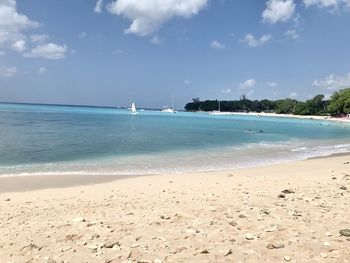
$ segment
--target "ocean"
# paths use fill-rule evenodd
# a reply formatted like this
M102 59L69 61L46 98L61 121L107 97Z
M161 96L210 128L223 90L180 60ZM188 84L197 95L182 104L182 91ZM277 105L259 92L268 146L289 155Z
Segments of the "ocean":
M331 121L237 115L211 115L204 113L179 112L175 114L146 110L132 116L127 110L113 108L0 103L0 176L53 175L85 174L90 175L142 175L199 171L209 171L258 166L350 151L350 125L336 123Z

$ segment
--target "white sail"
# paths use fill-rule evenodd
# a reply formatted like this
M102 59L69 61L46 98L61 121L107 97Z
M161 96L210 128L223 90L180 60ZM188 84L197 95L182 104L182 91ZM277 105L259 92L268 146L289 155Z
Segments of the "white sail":
M137 112L136 107L134 101L131 106L131 111L132 113L136 113Z
M131 111L134 112L136 112L136 107L134 102L133 102L131 107Z

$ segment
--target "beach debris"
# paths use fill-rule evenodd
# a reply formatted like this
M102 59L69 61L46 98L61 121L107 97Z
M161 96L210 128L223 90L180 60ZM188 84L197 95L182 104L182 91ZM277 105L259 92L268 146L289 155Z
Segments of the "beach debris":
M98 245L96 244L89 244L91 245L87 245L87 248L91 250L96 251L98 249Z
M166 216L162 215L159 217L164 220L169 220L170 218L170 216Z
M112 247L116 246L120 247L120 243L117 241L107 241L104 246L106 248L114 248Z
M293 194L296 192L292 189L287 189L280 191L285 194Z
M286 247L283 245L285 244L280 243L274 244L270 242L268 244L267 242L266 248L271 249L278 249Z
M232 226L237 226L237 222L236 222L233 220L229 220L228 223Z
M291 257L289 256L284 256L284 260L287 261L291 261Z
M350 229L342 229L339 231L340 235L347 237L350 237Z
M204 249L199 253L204 254L209 254L209 253L208 249Z
M78 217L77 217L71 220L73 223L86 222L85 218L84 218L80 216Z
M230 247L224 254L225 257L233 253Z
M280 198L285 198L286 197L284 193L281 193L277 196Z
M342 190L346 191L347 189L347 187L343 185L342 184L339 188Z
M254 240L256 237L253 235L249 233L245 234L245 239L250 240Z

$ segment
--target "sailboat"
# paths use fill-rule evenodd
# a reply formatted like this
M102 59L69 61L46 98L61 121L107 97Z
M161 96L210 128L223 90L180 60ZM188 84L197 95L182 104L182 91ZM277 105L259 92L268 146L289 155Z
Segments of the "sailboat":
M137 114L138 114L138 113L136 109L135 103L133 102L132 101L131 110L131 114L134 114L132 115Z
M164 106L162 110L160 111L167 113L176 113L177 111L175 109L175 99L173 94L172 98L172 102L173 106L172 107Z

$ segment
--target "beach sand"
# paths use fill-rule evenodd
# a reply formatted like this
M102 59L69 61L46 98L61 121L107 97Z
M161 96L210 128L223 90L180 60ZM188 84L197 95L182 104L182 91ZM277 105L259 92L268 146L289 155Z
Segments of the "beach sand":
M110 181L106 180L99 184L91 178L88 185L76 186L85 179L76 177L74 187L69 187L69 177L62 178L64 188L38 189L55 186L48 183L40 184L36 179L31 188L31 180L3 178L0 196L0 262L350 262L350 239L346 231L338 232L342 229L350 229L350 154L254 168L216 172L149 176Z

